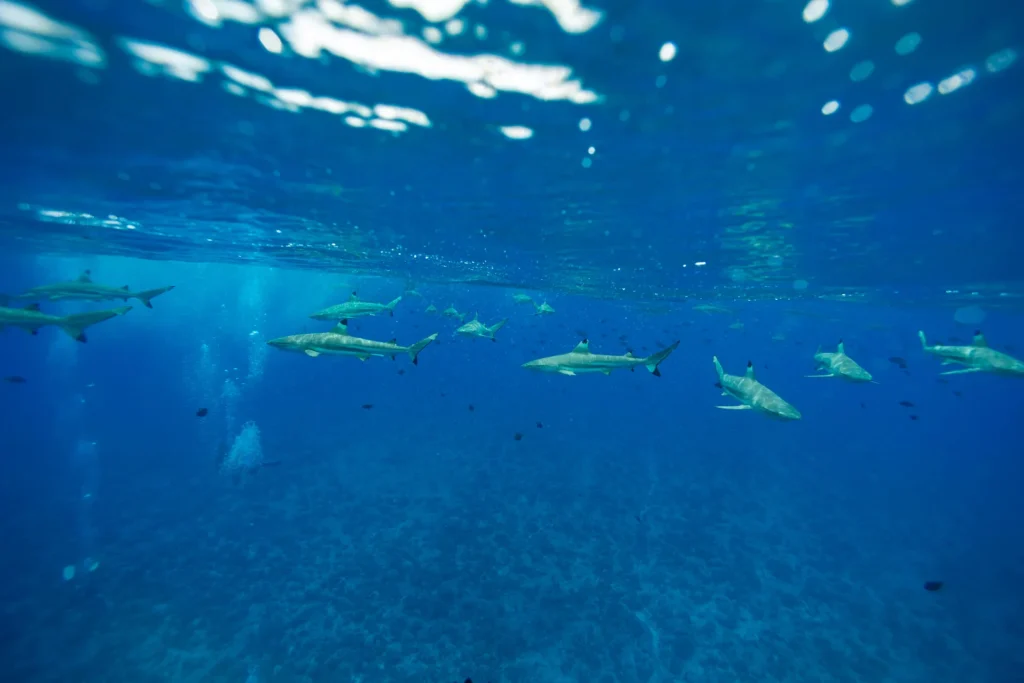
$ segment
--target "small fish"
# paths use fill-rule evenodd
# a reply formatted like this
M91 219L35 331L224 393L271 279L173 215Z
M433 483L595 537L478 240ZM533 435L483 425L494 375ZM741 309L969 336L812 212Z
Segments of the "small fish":
M916 415L909 415L909 419L913 421L916 421L920 418Z
M208 413L208 408L204 407L202 407L196 411L195 415L200 418L205 417Z
M953 391L953 394L958 397L962 397L963 393L961 391L957 390Z
M470 404L468 407L468 409L470 412L474 412L475 410L475 409L474 405Z
M536 426L538 429L543 428L543 424L539 421L537 423L536 421Z
M519 441L521 441L523 437L522 433L518 432L514 434L514 440Z
M901 357L895 356L888 358L888 361L896 365L902 369L906 369L907 365L906 360Z
M864 402L860 402L860 407L863 408L861 409L866 408L866 403Z
M899 405L901 406L910 408L915 406L915 404L909 401L905 400L901 400L900 402L899 400Z
M397 372L398 375L403 375L405 374L405 370L403 369L399 369Z
M940 581L928 581L924 583L924 590L931 592L935 592L940 590L944 587L944 582Z
M369 410L373 408L375 406L372 404L368 403L362 405L361 408L365 410Z
M7 376L3 378L5 382L15 384L23 384L27 382L26 378L19 376Z

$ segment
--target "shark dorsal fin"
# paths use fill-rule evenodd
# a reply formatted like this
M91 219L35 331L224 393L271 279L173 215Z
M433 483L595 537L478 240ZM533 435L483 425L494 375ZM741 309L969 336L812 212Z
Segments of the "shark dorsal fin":
M475 322L478 321L478 313L475 313L473 318L471 322Z
M625 357L630 358L631 358L635 357L632 351L632 349L627 349L626 354L625 352Z
M356 301L358 301L358 296L356 291L353 291L348 299L349 302Z
M589 339L584 339L573 349L572 353L581 354L590 354L589 347Z
M980 330L976 330L974 335L973 342L973 346L987 348L988 346L987 340Z
M91 274L90 270L85 270L80 273L77 279L78 282L82 282L87 283L92 282L91 278Z
M837 349L837 353L846 355L845 354L845 349L844 342L841 338L838 343Z
M31 303L23 307L23 310L32 311L36 312L40 311L40 307L38 303Z
M748 361L746 372L745 376L749 379L757 380L756 379L755 373L752 361Z
M388 343L393 345L397 345L397 338L392 338Z
M343 320L338 322L336 326L331 331L338 334L347 334L347 320Z

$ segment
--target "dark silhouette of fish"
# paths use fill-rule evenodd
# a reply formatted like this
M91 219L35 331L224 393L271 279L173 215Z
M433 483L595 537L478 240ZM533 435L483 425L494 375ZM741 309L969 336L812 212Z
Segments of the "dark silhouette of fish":
M27 382L26 378L19 376L7 376L3 378L5 382L13 384L23 384Z
M208 410L206 407L202 407L196 411L195 415L200 418L204 417L208 414Z
M888 358L888 361L896 365L902 369L906 369L907 365L906 360L901 357L895 356Z
M523 437L522 433L518 432L514 434L514 440L519 441L521 441Z
M920 418L916 415L909 415L909 419L913 421L916 421Z
M924 583L924 590L931 592L935 592L940 590L944 587L944 582L940 581L928 581Z
M898 404L904 407L914 407L915 404L909 401L905 400L901 400Z
M369 410L373 408L373 404L366 403L368 404L362 404L361 408L365 410Z

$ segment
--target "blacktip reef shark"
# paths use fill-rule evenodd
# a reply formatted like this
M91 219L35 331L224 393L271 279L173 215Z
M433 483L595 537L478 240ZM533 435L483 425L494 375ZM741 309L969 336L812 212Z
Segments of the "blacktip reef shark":
M647 357L636 357L630 351L621 356L594 354L589 349L589 341L585 338L571 351L567 353L538 359L526 363L521 366L531 370L574 376L578 374L601 373L607 375L617 369L628 369L632 371L638 366L643 366L654 376L661 377L659 366L680 344L678 340L669 346L654 353Z
M297 334L274 339L267 342L271 346L285 350L300 352L314 358L323 355L336 355L357 357L364 362L372 357L390 357L393 361L397 355L404 353L409 355L413 364L418 364L418 354L438 337L436 333L416 343L406 347L397 344L396 340L385 342L350 336L347 330L347 321L342 320L333 330L328 332Z
M550 315L556 312L554 308L545 301L539 305L535 304L535 315Z
M401 295L387 304L377 303L359 300L357 293L353 291L346 302L325 308L310 315L310 319L329 321L339 321L357 317L373 316L385 311L393 317L395 308L402 299Z
M741 377L725 373L716 355L713 362L719 378L718 387L722 389L722 395L730 396L739 401L741 405L723 406L716 407L727 410L755 410L763 413L772 418L783 420L798 420L802 418L801 413L794 407L765 386L756 380L752 362L748 362L745 376Z
M453 304L441 312L441 315L446 318L456 319L460 321L460 324L464 320L465 314L458 312Z
M487 338L493 341L497 341L494 334L508 322L507 318L501 320L489 327L478 320L478 314L476 314L472 320L462 325L454 331L461 336Z
M811 375L805 377L818 378L838 377L851 382L874 382L872 375L865 370L845 353L845 347L842 338L838 344L836 352L822 352L820 345L813 358L819 370L826 370L826 374Z
M148 308L152 308L152 299L175 288L173 285L149 290L134 292L126 285L120 288L97 284L92 281L90 270L84 270L76 280L34 287L19 295L13 296L0 296L0 305L9 300L46 301L73 300L92 301L123 300L136 299Z
M83 343L88 342L84 330L90 326L127 313L132 307L128 306L107 310L82 313L65 316L56 316L40 312L38 305L34 303L22 308L0 307L0 329L6 326L18 327L27 331L32 335L36 335L39 328L46 326L57 326L72 338Z
M923 330L918 333L924 351L942 358L942 365L959 364L967 367L939 373L943 375L961 374L975 372L985 372L1009 376L1024 377L1024 362L989 347L987 341L979 329L974 332L973 344L953 346L941 345L928 346Z

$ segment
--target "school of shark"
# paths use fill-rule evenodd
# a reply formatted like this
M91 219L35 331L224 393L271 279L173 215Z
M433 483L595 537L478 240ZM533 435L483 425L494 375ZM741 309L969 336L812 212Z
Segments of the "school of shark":
M154 298L174 289L174 285L139 291L94 283L90 271L85 271L75 280L37 286L17 295L0 295L0 328L16 327L35 335L45 326L56 326L78 342L87 342L85 328L127 314L133 307L127 306L61 316L42 312L40 302L73 301L138 301L150 309ZM374 358L395 358L405 355L417 365L420 353L439 337L437 332L407 346L394 339L383 341L354 336L348 331L349 319L386 314L393 317L403 295L385 303L363 301L354 291L346 301L309 314L312 320L336 323L327 331L287 335L269 340L268 346L317 358L321 356L349 356L364 361ZM637 356L629 351L620 356L592 352L588 338L582 340L568 352L527 361L520 366L528 370L572 377L583 374L609 374L613 371L641 368L660 378L660 366L680 346L680 340L647 356ZM801 420L801 411L759 381L752 362L748 361L743 375L728 374L716 355L711 359L718 379L715 386L737 403L715 407L725 410L750 411L781 421ZM1024 377L1024 362L991 347L979 329L969 345L929 345L923 330L917 333L924 353L940 358L942 365L959 367L939 373L949 375L981 372L1012 377ZM844 341L840 339L834 352L818 349L812 357L820 374L806 376L812 378L834 378L853 383L877 383L870 374L846 353ZM431 303L424 312L460 323L453 333L458 336L498 341L497 333L509 323L506 317L487 325L476 313L470 321L452 305L441 311ZM513 294L513 303L533 306L536 316L548 316L557 313L546 301L538 304L527 294ZM730 313L729 309L704 304L693 307L695 311L711 314ZM406 290L405 295L422 296L414 290Z

